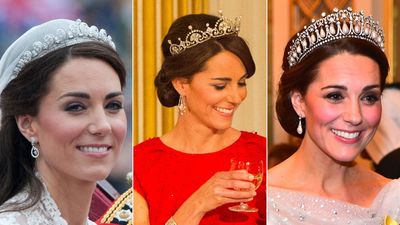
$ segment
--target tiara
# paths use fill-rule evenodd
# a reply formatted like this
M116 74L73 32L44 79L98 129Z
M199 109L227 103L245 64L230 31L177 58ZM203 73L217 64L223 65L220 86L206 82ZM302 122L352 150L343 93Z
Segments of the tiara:
M364 16L364 12L362 11L358 13L351 11L353 10L349 7L343 10L334 9L332 14L326 15L326 13L321 14L322 18L315 20L313 19L311 24L307 27L306 25L301 33L297 33L297 37L291 44L287 59L290 67L294 66L315 49L329 42L345 38L354 38L366 40L374 44L384 51L384 35L383 30L377 21L374 20L372 16Z
M18 74L26 64L51 52L58 49L76 44L84 42L93 41L97 41L106 44L115 50L116 48L114 43L110 35L107 35L107 32L103 29L99 29L95 26L89 26L84 22L79 19L75 21L71 21L71 24L67 27L63 28L59 28L55 30L50 33L45 34L41 40L37 40L33 42L33 44L24 51L16 64L14 69L12 73L12 77L16 77Z
M179 44L175 44L170 40L167 41L170 45L169 51L173 56L179 54L187 49L195 46L208 40L212 38L216 38L229 35L237 35L240 30L240 17L236 17L232 19L227 18L222 15L222 11L219 10L220 18L215 24L214 28L210 27L209 23L206 24L206 29L205 31L194 29L191 25L187 26L190 31L186 36L185 41L178 37Z

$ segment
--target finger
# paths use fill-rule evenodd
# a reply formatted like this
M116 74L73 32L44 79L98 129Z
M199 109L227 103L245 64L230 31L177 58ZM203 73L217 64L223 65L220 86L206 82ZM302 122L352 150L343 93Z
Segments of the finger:
M228 180L234 179L235 180L240 180L251 181L254 179L254 175L253 175L249 173L245 170L236 170L234 171L228 171L222 172L219 174L221 179L222 178Z
M239 190L229 189L218 187L220 188L215 188L215 193L213 193L217 196L220 196L225 198L234 199L240 199L240 200L252 198L256 195L256 193L254 189Z
M248 181L236 180L226 180L226 182L222 182L222 186L229 189L240 190L255 190L255 186L254 183Z

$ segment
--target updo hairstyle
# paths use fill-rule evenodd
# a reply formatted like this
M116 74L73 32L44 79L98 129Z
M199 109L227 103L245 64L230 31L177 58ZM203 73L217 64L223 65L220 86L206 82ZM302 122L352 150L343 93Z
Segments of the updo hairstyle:
M296 131L299 121L299 117L292 106L291 99L291 95L294 91L298 91L302 96L306 95L309 85L313 82L317 75L322 62L334 56L345 52L354 55L360 55L368 57L375 61L378 64L380 72L380 81L381 91L384 87L386 78L389 70L389 66L387 58L384 52L380 48L368 41L355 38L345 38L324 44L322 46L318 47L298 63L291 67L289 66L288 59L288 54L292 42L297 36L295 35L286 45L282 66L283 71L278 88L278 95L276 103L276 109L278 120L285 131L294 136L301 138L303 138L305 133L299 134ZM306 121L303 117L302 122L303 130L305 130L306 125Z
M163 106L170 107L177 106L179 99L179 95L172 84L172 80L179 78L186 78L190 81L193 75L203 70L207 61L212 57L223 51L229 51L238 57L245 66L247 74L247 78L251 77L255 72L255 64L248 46L242 38L236 35L228 35L217 38L211 38L204 42L193 47L189 48L178 54L172 55L169 49L170 47L169 40L173 43L179 43L178 38L185 40L187 35L190 31L188 28L189 25L196 29L206 31L206 23L213 27L220 18L215 16L204 14L192 14L181 17L174 21L162 42L162 51L164 58L161 68L156 77L154 83L157 89L157 94L160 101Z

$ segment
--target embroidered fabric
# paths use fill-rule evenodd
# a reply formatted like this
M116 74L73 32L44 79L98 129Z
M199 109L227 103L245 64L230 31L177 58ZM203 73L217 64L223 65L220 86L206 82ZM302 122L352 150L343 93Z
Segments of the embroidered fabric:
M10 209L10 203L25 204L26 198L28 194L27 190L24 190L16 195L0 206L0 225L68 225L67 221L62 217L60 212L56 203L50 195L46 188L39 202L34 205L34 206L22 211L18 211L2 212ZM89 225L95 225L95 223L88 220L86 224Z
M400 221L400 180L394 180L383 187L369 208L367 208L341 201L322 197L305 193L293 191L285 189L273 187L268 187L268 225L285 225L294 224L315 225L319 224L330 225L344 224L359 225L371 225L382 224L386 215L390 216L397 221Z

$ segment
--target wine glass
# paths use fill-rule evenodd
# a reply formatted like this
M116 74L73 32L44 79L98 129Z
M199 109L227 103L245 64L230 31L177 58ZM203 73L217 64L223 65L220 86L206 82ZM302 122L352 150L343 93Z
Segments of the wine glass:
M255 191L261 185L263 177L263 161L261 160L256 160L252 161L244 160L231 159L231 165L230 170L246 170L246 171L254 176L254 180L251 182L253 182L255 186ZM251 207L246 203L241 201L239 205L237 205L229 207L229 210L237 212L258 212L258 208Z

